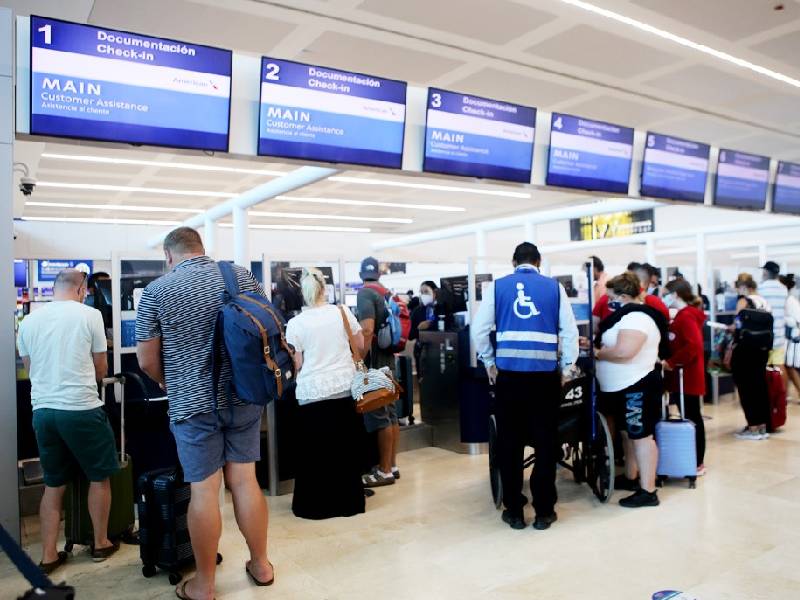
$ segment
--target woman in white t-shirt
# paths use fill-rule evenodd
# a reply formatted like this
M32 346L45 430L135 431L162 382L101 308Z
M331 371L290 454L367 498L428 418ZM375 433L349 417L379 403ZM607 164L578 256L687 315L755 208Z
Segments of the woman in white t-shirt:
M656 491L656 471L658 452L654 439L655 427L661 415L661 401L663 385L659 362L659 347L667 327L666 319L657 310L642 304L640 284L635 274L627 272L612 279L607 283L610 304L617 303L616 311L599 325L596 373L600 389L600 404L603 410L609 412L620 429L624 440L626 473L620 488L631 490L635 493L621 500L620 505L627 507L657 506L659 502Z
M341 311L326 300L324 275L318 270L311 268L303 271L301 287L305 305L303 312L288 322L286 333L287 340L296 350L298 420L295 468L295 482L292 509L296 516L309 519L322 519L360 514L365 510L363 483L361 479L360 442L363 438L363 418L355 412L355 404L350 391L355 369ZM359 350L363 353L363 338L360 325L349 310L344 310Z

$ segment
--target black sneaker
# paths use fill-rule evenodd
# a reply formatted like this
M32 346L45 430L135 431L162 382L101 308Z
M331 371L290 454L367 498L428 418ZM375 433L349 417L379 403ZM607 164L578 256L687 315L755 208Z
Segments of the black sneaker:
M630 508L649 507L654 507L660 504L656 491L651 493L639 488L633 495L624 498L619 501L619 504L624 507Z
M545 530L549 528L553 523L557 521L557 515L554 511L552 514L544 517L537 516L533 524L533 528L537 530Z
M502 518L503 522L507 523L512 529L519 530L525 529L526 525L523 516L520 514L515 514L508 510L504 510L502 514Z
M624 474L620 474L615 477L614 484L614 489L624 491L632 491L634 492L640 490L639 479L630 479Z

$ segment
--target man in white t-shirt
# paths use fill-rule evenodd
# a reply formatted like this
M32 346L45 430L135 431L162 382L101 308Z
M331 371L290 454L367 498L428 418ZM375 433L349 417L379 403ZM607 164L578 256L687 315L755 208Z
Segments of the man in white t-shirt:
M114 436L98 394L98 383L107 373L107 343L101 312L83 304L87 291L85 274L72 268L59 272L54 285L54 301L26 317L20 325L18 336L18 350L30 375L33 422L44 476L45 490L40 507L43 555L40 567L47 575L65 563L68 554L56 551L65 485L77 476L80 468L90 482L88 505L95 536L92 557L95 562L102 562L119 548L107 538L111 497L110 476L119 469Z

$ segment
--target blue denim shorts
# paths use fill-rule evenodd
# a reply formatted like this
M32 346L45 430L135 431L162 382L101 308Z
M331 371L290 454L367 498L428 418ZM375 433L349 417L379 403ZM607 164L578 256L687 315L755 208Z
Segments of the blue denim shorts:
M184 480L188 482L201 482L215 473L228 462L241 463L256 462L260 460L260 426L263 407L255 405L241 405L222 409L215 413L203 413L171 424L171 429L175 438L180 462L184 473Z
M364 414L364 419L365 427L368 433L373 433L391 426L398 424L398 417L395 403L391 403L386 406Z

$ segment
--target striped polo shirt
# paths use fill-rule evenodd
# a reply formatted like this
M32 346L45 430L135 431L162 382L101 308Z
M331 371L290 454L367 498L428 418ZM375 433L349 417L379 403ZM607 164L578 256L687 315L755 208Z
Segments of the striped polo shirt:
M199 256L182 262L171 271L145 287L138 307L136 325L136 339L141 342L161 337L163 365L169 404L169 415L172 422L184 420L196 415L214 411L212 373L213 335L218 311L223 304L224 280L216 262L207 256ZM226 353L221 352L222 362L218 394L218 405L220 409L239 402L230 388L231 368ZM264 295L263 289L250 272L234 264L241 293L251 291Z
M773 349L780 349L784 347L786 342L785 333L785 307L788 294L787 288L777 279L771 279L758 284L758 294L762 296L769 305L773 317L774 329L774 338Z

